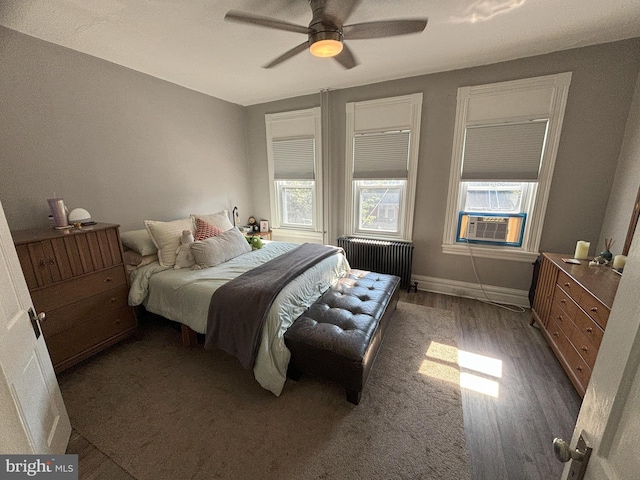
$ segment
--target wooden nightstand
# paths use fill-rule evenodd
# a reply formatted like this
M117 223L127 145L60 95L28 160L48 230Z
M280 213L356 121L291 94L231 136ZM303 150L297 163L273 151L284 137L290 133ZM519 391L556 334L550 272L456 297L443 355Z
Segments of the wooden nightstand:
M271 231L267 231L269 232L250 232L245 235L247 236L258 236L266 240L271 240Z
M21 265L36 311L45 313L46 317L41 326L55 370L59 372L127 337L138 333L136 319L132 308L128 306L128 280L125 269L118 225L102 223L80 229L57 230L49 228L15 231L12 235Z

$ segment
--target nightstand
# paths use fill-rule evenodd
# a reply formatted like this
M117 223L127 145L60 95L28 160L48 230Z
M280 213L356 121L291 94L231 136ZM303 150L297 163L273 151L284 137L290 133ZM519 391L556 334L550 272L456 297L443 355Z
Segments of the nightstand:
M245 235L247 236L258 236L266 240L271 240L271 231L267 231L269 232L250 232Z

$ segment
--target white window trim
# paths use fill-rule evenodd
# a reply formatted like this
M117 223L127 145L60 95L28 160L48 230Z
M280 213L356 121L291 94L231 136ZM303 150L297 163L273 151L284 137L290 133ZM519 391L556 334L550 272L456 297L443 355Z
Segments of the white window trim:
M407 241L412 241L413 222L415 207L415 193L416 189L421 117L423 93L417 93L409 95L359 102L350 102L346 104L346 149L345 158L346 162L345 175L345 217L344 230L346 235L356 235L369 238L380 238ZM405 194L405 212L399 219L399 234L374 233L358 230L355 224L357 220L354 203L356 193L353 184L353 139L356 134L381 132L393 130L411 130L411 138L409 152L408 173ZM391 125L381 128L356 129L356 108L361 109L388 107L392 108L407 104L410 108L410 114L402 124Z
M492 84L458 88L457 108L447 206L442 248L443 254L470 255L497 259L530 262L537 258L538 252L560 137L571 77L571 71L560 74ZM522 247L511 247L457 243L456 238L460 197L464 134L467 126L501 122L521 122L535 118L549 118L548 134L543 153L538 180L533 202L529 209L530 213L527 217ZM534 115L513 115L508 117L487 119L486 122L479 121L467 122L469 99L512 92L521 93L546 87L552 89L551 99L547 112L538 112Z
M321 116L320 106L309 109L265 115L268 167L270 199L271 223L272 230L280 230L281 235L287 235L287 231L292 232L299 231L319 233L322 237L323 223L323 193L322 189L323 181L322 153ZM279 206L276 197L278 193L275 183L273 145L274 140L299 137L312 135L315 140L315 164L313 225L308 227L301 226L283 225Z

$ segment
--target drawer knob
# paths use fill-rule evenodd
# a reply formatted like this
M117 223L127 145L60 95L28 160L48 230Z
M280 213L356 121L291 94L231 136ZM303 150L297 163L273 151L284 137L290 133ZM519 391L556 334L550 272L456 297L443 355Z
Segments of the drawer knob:
M569 282L565 282L564 285L566 287L570 287L570 283Z
M111 297L109 301L111 303L115 303L117 300L117 298L115 297Z
M553 336L558 337L559 335L560 334L556 331L554 331L553 334Z
M105 283L108 283L113 281L113 279L110 275L108 278L107 276L104 280Z
M583 345L581 348L584 352L588 352L588 347Z
M55 261L53 258L50 258L48 262L50 266L51 265L55 265L56 262Z
M118 318L116 318L114 322L116 324L118 324L122 321Z
M564 299L561 299L560 303L565 304L566 304L566 299L562 298Z
M593 332L593 328L592 327L588 327L586 330L587 333L591 333Z
M580 371L581 373L583 369L583 367L579 365L579 366L576 367L576 370Z
M557 318L557 320L561 322L563 320L563 316L562 315L558 315Z
M592 307L590 311L596 313L598 312L598 308L596 307Z
M45 268L46 266L46 264L44 260L40 260L38 264L40 268Z

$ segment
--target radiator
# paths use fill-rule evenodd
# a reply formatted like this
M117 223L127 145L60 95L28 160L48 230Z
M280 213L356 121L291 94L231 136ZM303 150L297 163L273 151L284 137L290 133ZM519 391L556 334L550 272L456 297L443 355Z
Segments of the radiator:
M348 261L352 268L399 276L401 280L401 288L408 288L411 280L411 275L413 248L413 244L408 242L377 240L346 236L337 239L338 246L344 249Z

